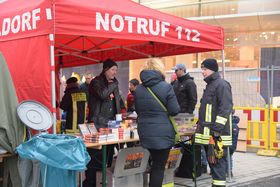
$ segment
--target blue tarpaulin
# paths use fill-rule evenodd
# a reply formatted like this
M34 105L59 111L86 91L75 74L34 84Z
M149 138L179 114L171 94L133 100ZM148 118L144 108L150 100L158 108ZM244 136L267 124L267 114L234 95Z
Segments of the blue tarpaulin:
M35 160L38 160L42 163L41 168L42 179L45 176L44 172L47 171L46 176L46 186L54 187L57 186L76 186L76 171L82 171L86 169L86 166L90 159L85 146L82 139L69 135L47 134L42 134L32 138L28 141L24 143L17 147L17 151L19 155L23 158ZM45 166L48 166L46 171Z

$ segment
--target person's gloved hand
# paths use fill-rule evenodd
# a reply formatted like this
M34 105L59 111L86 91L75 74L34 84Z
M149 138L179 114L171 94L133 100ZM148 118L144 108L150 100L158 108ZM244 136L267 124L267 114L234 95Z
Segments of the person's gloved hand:
M223 144L222 140L220 136L214 136L212 137L214 141L214 153L216 158L218 159L222 158L224 153L223 148Z
M210 164L216 164L216 159L214 149L215 143L213 138L211 135L209 142L208 149L207 153L208 161Z

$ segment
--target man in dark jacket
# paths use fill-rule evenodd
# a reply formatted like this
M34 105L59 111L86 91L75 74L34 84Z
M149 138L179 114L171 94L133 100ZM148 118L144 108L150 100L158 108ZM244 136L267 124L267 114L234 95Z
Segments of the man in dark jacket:
M101 128L108 128L108 120L115 120L116 114L121 114L121 109L126 107L123 106L119 92L118 82L115 76L116 76L118 67L116 63L112 59L108 59L103 62L103 69L100 75L94 78L91 82L89 88L89 112L88 121L93 122L98 131ZM83 186L88 187L92 187L96 186L96 171L101 169L102 151L94 149L87 149L91 157L91 160L87 166L86 174L86 178L84 182L83 181ZM110 166L112 161L113 155L114 146L107 146L107 155L108 159L107 162L107 166Z
M139 85L139 81L136 79L131 79L129 82L129 92L127 96L127 112L131 112L130 113L135 111L135 91L137 86Z
M82 124L85 123L86 117L86 108L87 106L86 93L79 88L79 86L78 81L76 77L71 77L66 81L67 87L66 85L65 93L60 104L60 108L66 112L66 132L69 133L79 132L78 125L78 124Z
M82 90L86 93L87 99L88 102L89 96L89 86L93 76L92 75L91 73L87 72L85 75L85 82L84 83L80 85L81 90Z
M193 81L193 77L190 76L186 69L185 65L183 64L178 64L172 69L174 69L177 76L177 80L175 80L172 84L179 104L181 109L180 113L188 113L192 114L195 108L195 106L197 102L197 90L195 82Z
M211 169L212 181L212 186L215 187L226 186L226 174L227 156L226 147L231 146L232 144L232 133L231 129L232 123L231 119L232 107L233 108L231 87L229 83L220 77L218 70L218 65L216 59L205 59L201 65L202 73L204 80L207 84L205 89L201 100L201 104L199 110L199 119L197 129L195 135L195 143L197 143L205 146L208 158L208 162Z
M121 108L124 108L124 106L121 106L121 98L119 92L118 82L115 77L117 73L118 66L113 60L107 59L103 64L103 69L100 75L96 77L91 81L89 89L89 117L89 121L93 121L98 129L101 127L107 127L107 122L110 120L114 120L116 114L121 114Z
M180 106L180 112L183 113L188 113L193 114L194 109L197 102L197 90L195 82L193 81L193 77L190 76L186 69L186 66L183 64L177 64L174 68L177 79L173 82L172 81L173 88ZM191 166L191 162L189 159L189 152L184 150L182 158L179 166L177 170L176 171L176 176L180 177L187 176L188 173L192 173L193 172L188 170L192 169L192 167L185 167L187 166Z

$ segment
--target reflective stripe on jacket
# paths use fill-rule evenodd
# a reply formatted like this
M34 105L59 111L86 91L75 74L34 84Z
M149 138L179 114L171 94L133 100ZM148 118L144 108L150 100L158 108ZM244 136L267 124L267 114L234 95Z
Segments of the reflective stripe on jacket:
M204 79L207 84L206 88L204 91L201 101L200 100L199 119L198 126L195 135L195 143L202 144L208 144L210 135L213 135L214 131L220 133L223 141L224 146L230 146L232 143L232 121L231 116L233 104L232 103L232 96L231 87L229 83L220 77L219 73L216 72Z

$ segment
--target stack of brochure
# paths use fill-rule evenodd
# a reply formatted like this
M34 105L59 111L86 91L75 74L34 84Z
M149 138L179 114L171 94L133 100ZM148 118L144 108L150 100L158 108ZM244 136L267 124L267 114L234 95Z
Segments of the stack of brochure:
M78 125L80 132L83 137L87 136L85 135L96 134L98 132L93 123L89 124L80 124Z
M95 133L97 134L90 134L85 136L84 138L85 142L96 143L103 143L107 141L107 135L105 134Z

